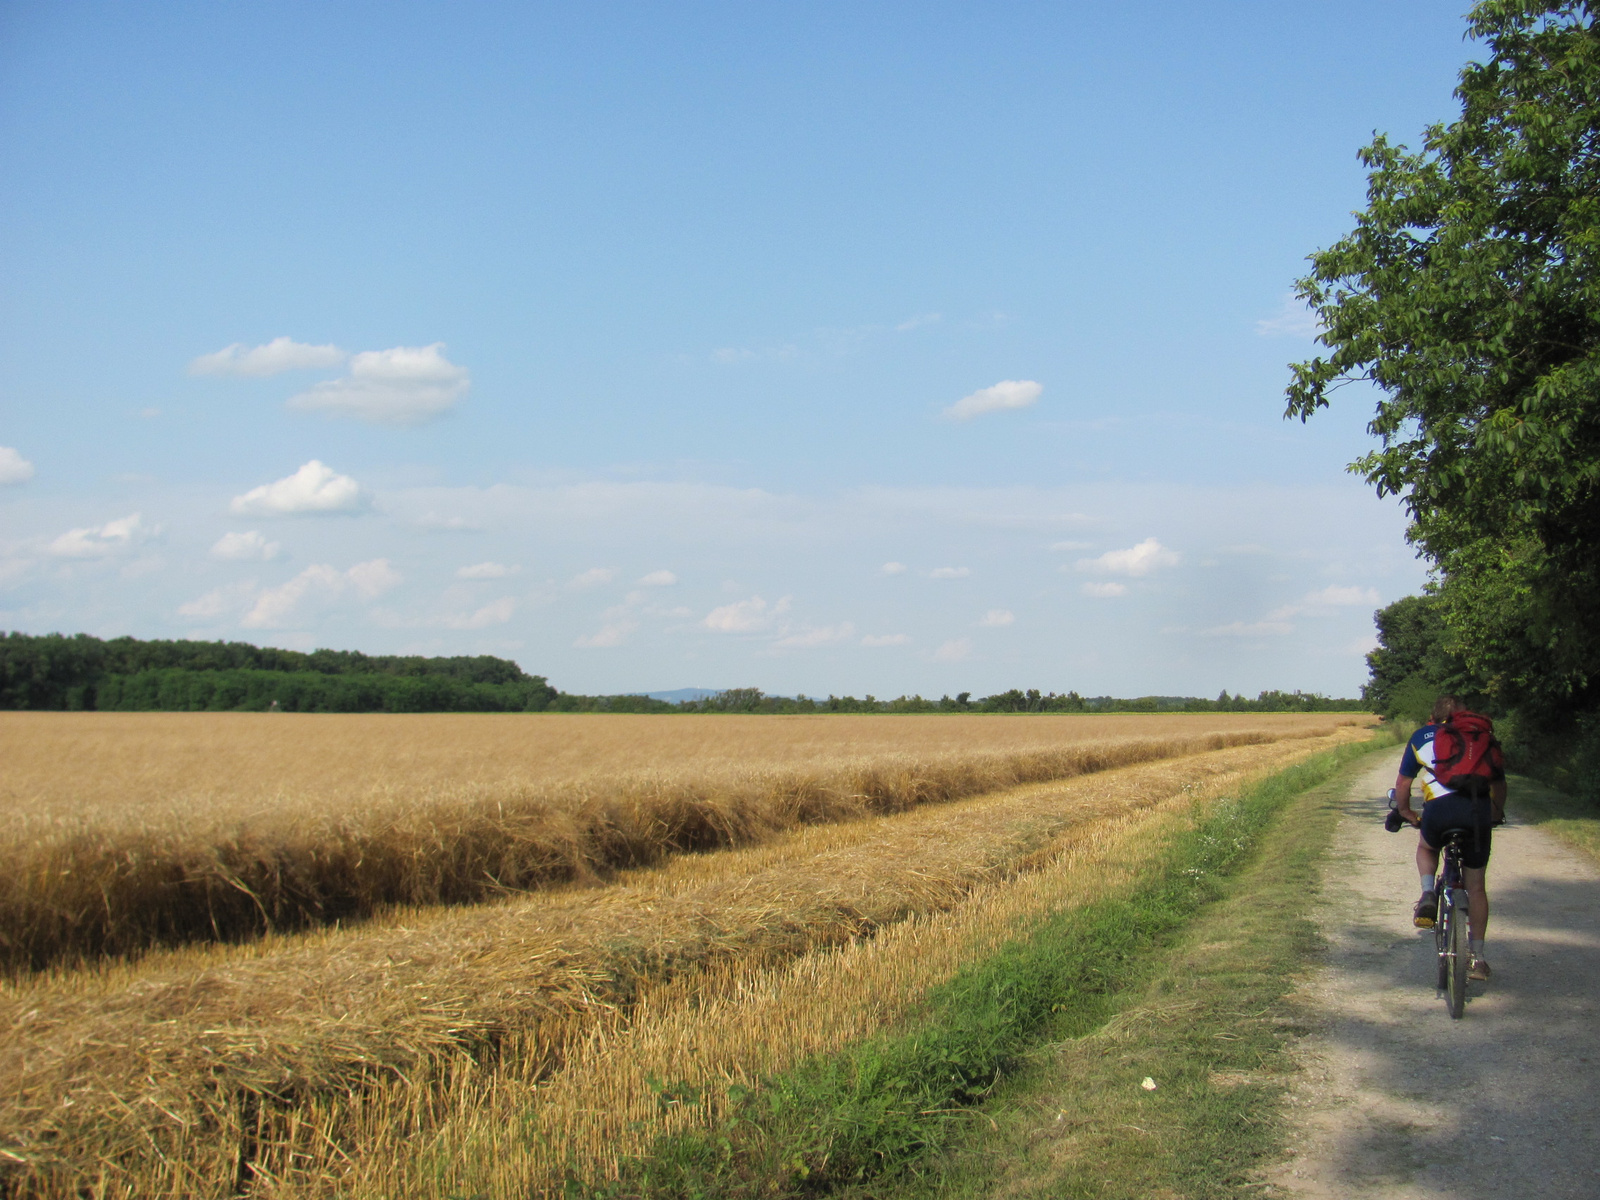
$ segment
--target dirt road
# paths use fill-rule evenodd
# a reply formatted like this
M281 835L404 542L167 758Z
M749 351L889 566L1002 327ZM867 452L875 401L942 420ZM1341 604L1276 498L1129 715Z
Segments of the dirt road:
M1387 834L1381 824L1399 752L1356 779L1327 865L1321 923L1331 948L1327 964L1303 991L1316 1031L1299 1049L1305 1071L1291 1096L1293 1157L1268 1175L1289 1196L1354 1200L1593 1200L1600 1195L1600 868L1547 835L1514 819L1496 833L1488 880L1493 911L1485 954L1495 971L1491 983L1471 985L1465 1018L1453 1022L1433 990L1433 936L1412 927L1409 912L1418 890L1412 833Z

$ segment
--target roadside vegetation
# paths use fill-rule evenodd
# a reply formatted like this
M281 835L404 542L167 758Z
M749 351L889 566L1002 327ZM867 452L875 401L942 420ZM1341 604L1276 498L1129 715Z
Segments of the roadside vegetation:
M1511 784L1508 801L1509 810L1518 819L1538 827L1600 863L1600 807L1590 799L1577 797L1551 789L1528 777L1515 777Z
M882 1200L939 1194L951 1200L999 1194L1018 1197L1090 1196L1124 1200L1173 1195L1201 1200L1259 1194L1262 1169L1280 1153L1285 1123L1280 1100L1295 1071L1289 1041L1304 1030L1293 990L1321 949L1311 912L1322 854L1336 824L1351 772L1328 767L1361 759L1363 747L1348 747L1333 760L1311 761L1266 782L1236 810L1215 813L1211 825L1231 816L1234 829L1260 821L1259 836L1235 861L1236 877L1224 870L1202 877L1220 898L1173 938L1131 961L1119 989L1105 1001L1116 1015L1085 1035L1071 1019L1048 1024L1039 1042L1019 1058L1019 1070L937 1150L910 1164L895 1187L869 1189Z
M924 1196L933 1180L927 1156L968 1139L982 1148L973 1157L979 1175L1009 1174L1010 1164L987 1153L999 1123L992 1111L1045 1084L1046 1071L1026 1072L995 1102L1002 1080L1044 1039L1058 1055L1103 1027L1155 975L1177 982L1163 967L1175 932L1221 892L1279 809L1350 757L1335 753L1313 759L1244 790L1241 797L1215 800L1165 832L1165 843L1131 884L1081 906L1043 915L986 959L967 965L929 995L925 1010L902 1027L765 1081L733 1098L704 1128L663 1138L648 1154L623 1164L619 1181L575 1190L597 1196L677 1197L811 1194L910 1175ZM1213 1051L1197 1055L1190 1010L1184 1037L1139 1041L1136 1066L1161 1075L1169 1095L1145 1098L1133 1065L1120 1061L1110 1073L1121 1087L1074 1088L1059 1099L1071 1108L1076 1135L1116 1114L1170 1127L1186 1122L1183 1090L1205 1089L1214 1066L1260 1056ZM1206 1157L1179 1165L1173 1153L1156 1170L1148 1152L1105 1158L1099 1152L1068 1166L1072 1184L1144 1197L1152 1185L1200 1181L1238 1185L1265 1145L1213 1120L1211 1128L1182 1130ZM1246 969L1273 979L1279 996L1247 998L1278 1002L1309 940L1304 923L1291 921L1287 947ZM1166 1001L1198 1010L1192 984ZM1048 1194L1060 1195L1060 1172L1049 1170ZM1130 1009L1119 1024L1123 1032L1145 1015ZM1298 856L1302 872L1313 869L1315 852ZM1161 1041L1179 1042L1172 1056L1160 1057ZM949 1194L951 1180L940 1179L938 1194Z

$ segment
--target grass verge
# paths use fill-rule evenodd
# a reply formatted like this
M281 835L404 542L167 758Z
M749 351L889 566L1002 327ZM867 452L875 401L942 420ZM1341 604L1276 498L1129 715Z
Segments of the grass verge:
M1512 816L1540 828L1595 860L1600 862L1600 806L1594 802L1562 793L1525 776L1512 776L1508 788L1508 809Z
M969 967L931 995L922 1017L904 1028L730 1094L727 1103L696 1129L661 1139L650 1155L626 1164L617 1183L569 1179L566 1194L576 1197L718 1197L808 1195L832 1191L868 1195L979 1194L994 1180L1001 1161L1023 1166L1044 1103L1058 1144L1085 1151L1045 1157L1037 1188L1052 1195L1151 1196L1176 1187L1191 1195L1224 1195L1272 1143L1271 1101L1278 1087L1225 1076L1260 1069L1282 1036L1270 1018L1315 940L1308 921L1283 914L1327 841L1303 821L1273 822L1289 803L1331 829L1326 789L1304 796L1375 746L1363 743L1337 749L1265 779L1234 800L1215 803L1171 843L1157 867L1126 893L1042 918L993 957ZM1212 969L1178 971L1168 950L1185 923L1226 894L1229 898L1201 924L1232 921L1229 947ZM705 1103L692 1087L658 1081L661 1107ZM1146 1000L1176 1017L1143 1021ZM1029 1195L1035 1181L1023 1176L1006 1190ZM1145 1074L1166 1080L1148 1093L1139 1084ZM1255 864L1239 880L1229 880L1247 861Z

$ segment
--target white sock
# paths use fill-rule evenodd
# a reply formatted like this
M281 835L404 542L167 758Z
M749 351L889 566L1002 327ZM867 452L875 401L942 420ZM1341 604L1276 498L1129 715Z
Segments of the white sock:
M1431 874L1420 874L1422 885L1422 891L1424 895L1428 894L1434 891L1435 887L1435 876Z
M1473 940L1469 939L1469 952L1473 958L1477 958L1482 957L1484 946L1484 939Z

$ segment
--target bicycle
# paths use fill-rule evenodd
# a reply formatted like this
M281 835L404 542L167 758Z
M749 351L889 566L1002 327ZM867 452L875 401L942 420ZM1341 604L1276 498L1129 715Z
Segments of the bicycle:
M1471 828L1456 828L1444 833L1434 891L1437 909L1433 928L1437 955L1436 994L1444 1000L1451 1019L1461 1019L1464 1014L1468 976L1471 964L1469 944L1468 895L1464 885L1462 856L1464 841L1475 833ZM1398 831L1401 824L1393 791L1389 791L1390 815L1386 823L1391 832Z

